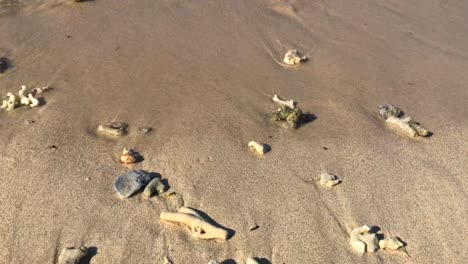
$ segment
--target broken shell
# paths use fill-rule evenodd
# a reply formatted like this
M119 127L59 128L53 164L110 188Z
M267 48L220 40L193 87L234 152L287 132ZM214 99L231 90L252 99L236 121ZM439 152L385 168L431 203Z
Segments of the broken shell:
M272 100L277 103L281 105L283 105L289 107L289 108L293 109L295 108L295 104L293 100L285 101L279 98L277 94L275 94Z
M58 259L58 264L78 264L82 258L86 256L88 251L89 250L85 247L76 248L70 247L65 247L61 252Z
M333 186L338 184L342 181L336 176L328 173L323 173L319 176L321 177L320 182L321 185L329 187L333 187Z
M396 250L404 246L404 244L399 238L395 237L388 237L379 241L379 246L381 249L385 249Z
M126 123L120 122L108 122L108 123L101 125L99 125L98 130L99 133L104 135L111 136L123 136L127 134L127 129L128 125Z
M253 147L255 149L258 154L263 155L267 152L269 151L269 149L268 145L260 143L254 141L250 141L248 144L248 147Z
M137 162L137 159L138 155L131 149L124 148L124 149L120 158L120 161L125 164L129 164Z
M351 234L350 243L355 250L361 253L368 252L373 252L377 250L379 246L378 240L375 233L370 232L371 228L367 225L363 225L363 226L357 228L353 230L352 230Z
M288 65L295 66L300 65L301 63L306 61L308 59L304 56L300 56L302 55L296 50L288 50L285 55L283 59L283 62Z
M148 198L152 196L154 194L158 195L164 193L167 189L163 182L159 178L155 178L146 186L143 192L143 196L146 198Z

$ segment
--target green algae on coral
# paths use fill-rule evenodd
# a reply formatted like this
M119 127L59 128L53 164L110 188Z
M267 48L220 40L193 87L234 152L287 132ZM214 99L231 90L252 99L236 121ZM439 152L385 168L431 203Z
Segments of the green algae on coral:
M273 121L281 121L286 122L286 123L289 128L293 128L295 129L299 127L302 121L304 116L301 109L297 108L293 109L287 106L281 106L278 110L271 113L270 115Z

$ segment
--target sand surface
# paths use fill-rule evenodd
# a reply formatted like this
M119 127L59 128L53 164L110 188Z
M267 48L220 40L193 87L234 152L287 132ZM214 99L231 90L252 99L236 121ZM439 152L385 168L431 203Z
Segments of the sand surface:
M49 85L56 89L43 94L47 104L33 109L21 108L11 112L0 111L0 263L55 263L62 246L91 246L92 255L81 263L162 263L165 254L177 264L205 264L211 259L241 264L249 256L264 258L262 264L351 263L467 263L468 252L468 2L461 0L389 1L223 0L219 1L157 0L96 0L77 4L63 0L0 0L0 55L10 58L13 66L0 76L0 95L17 91L22 83L31 87ZM146 159L132 168L159 173L167 179L176 196L144 199L140 194L122 201L113 188L116 177L130 170L117 161L123 147L133 147ZM200 209L222 225L234 231L234 235L225 243L193 239L185 228L158 221L161 211L175 211L182 205ZM365 224L380 227L384 234L398 236L408 243L408 256L402 252L379 251L361 256L353 251L349 243L350 230ZM378 116L378 105L393 103L432 131L430 138L411 140L389 130ZM316 119L295 130L286 129L270 121L265 114L278 107L270 99L275 94L297 101L300 108L315 115ZM97 125L109 120L128 122L130 134L118 140L106 139L96 134ZM288 49L298 49L311 58L303 67L287 70L277 63ZM318 180L322 171L338 175L344 182L330 189L320 186ZM263 157L254 156L245 146L252 140L269 144L272 150ZM137 129L144 126L154 127L151 133L143 134Z

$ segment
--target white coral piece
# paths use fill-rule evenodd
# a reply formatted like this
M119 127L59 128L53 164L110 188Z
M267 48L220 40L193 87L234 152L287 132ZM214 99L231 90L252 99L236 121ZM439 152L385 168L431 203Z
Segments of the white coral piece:
M294 109L295 107L295 102L293 100L289 100L287 101L283 100L276 94L275 94L272 100L277 103L281 105L283 105L289 107L289 108Z
M248 143L248 147L254 148L258 154L263 155L269 150L268 146L264 144L256 142L257 141L251 141Z
M160 213L160 219L171 222L181 223L186 225L186 226L190 227L193 237L201 239L212 239L227 240L228 236L228 231L222 228L216 226L210 223L199 214L199 213L192 209L187 207L181 207L177 213L165 212Z
M379 241L379 246L381 249L385 249L396 250L404 246L404 244L399 238L395 237L388 237Z
M319 176L321 177L320 182L321 185L329 187L333 187L333 186L338 184L342 181L335 175L334 175L327 173L323 173Z
M288 50L285 55L283 59L283 62L288 65L295 66L299 65L303 62L307 60L308 59L304 56L301 56L299 52L296 50Z
M18 94L20 98L20 103L23 105L29 105L31 103L28 97L24 95L26 88L26 86L24 85L22 85L20 90L19 90Z
M363 225L363 226L357 228L353 230L352 230L351 234L350 243L354 249L360 253L368 252L372 252L376 251L379 247L378 239L377 238L375 233L370 232L371 228L367 225Z
M30 105L29 105L31 108L39 106L39 102L40 103L38 99L36 99L31 93L30 95L29 93L28 98L30 102Z

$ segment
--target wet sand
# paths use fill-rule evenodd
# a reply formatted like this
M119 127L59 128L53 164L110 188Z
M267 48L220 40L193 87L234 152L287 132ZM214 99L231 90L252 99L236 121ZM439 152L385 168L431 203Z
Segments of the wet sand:
M0 95L18 91L22 83L30 87L49 85L55 88L43 95L47 104L33 109L21 108L11 112L0 111L0 238L0 263L55 263L62 246L84 246L93 247L86 263L161 263L167 254L175 263L207 263L211 258L241 264L249 255L264 258L266 263L463 263L468 257L468 179L468 4L463 1L359 1L276 1L272 0L206 1L108 1L100 0L78 3L61 0L24 1L0 1L0 55L10 58L13 66L0 76ZM132 168L161 173L177 196L145 199L139 194L124 200L118 197L113 186L117 177L132 169L120 165L118 158L124 147L133 147L146 159ZM159 221L161 211L176 211L181 205L200 209L222 225L235 232L227 242L195 240L181 227ZM381 250L363 255L355 253L348 242L351 230L364 224L380 227L385 234L401 237L407 244L408 254ZM378 115L378 105L395 104L431 130L432 136L416 140L406 138L388 129ZM278 108L271 99L274 94L298 101L298 107L315 115L315 119L296 130L286 129L269 120L266 114ZM96 126L107 121L123 121L129 123L129 135L116 140L103 138L96 134ZM298 69L286 69L277 63L288 49L302 50L311 60ZM344 182L330 189L320 186L319 178L324 171L340 176ZM252 140L269 144L272 150L262 157L251 154L246 145ZM149 126L155 129L146 135L137 128Z

